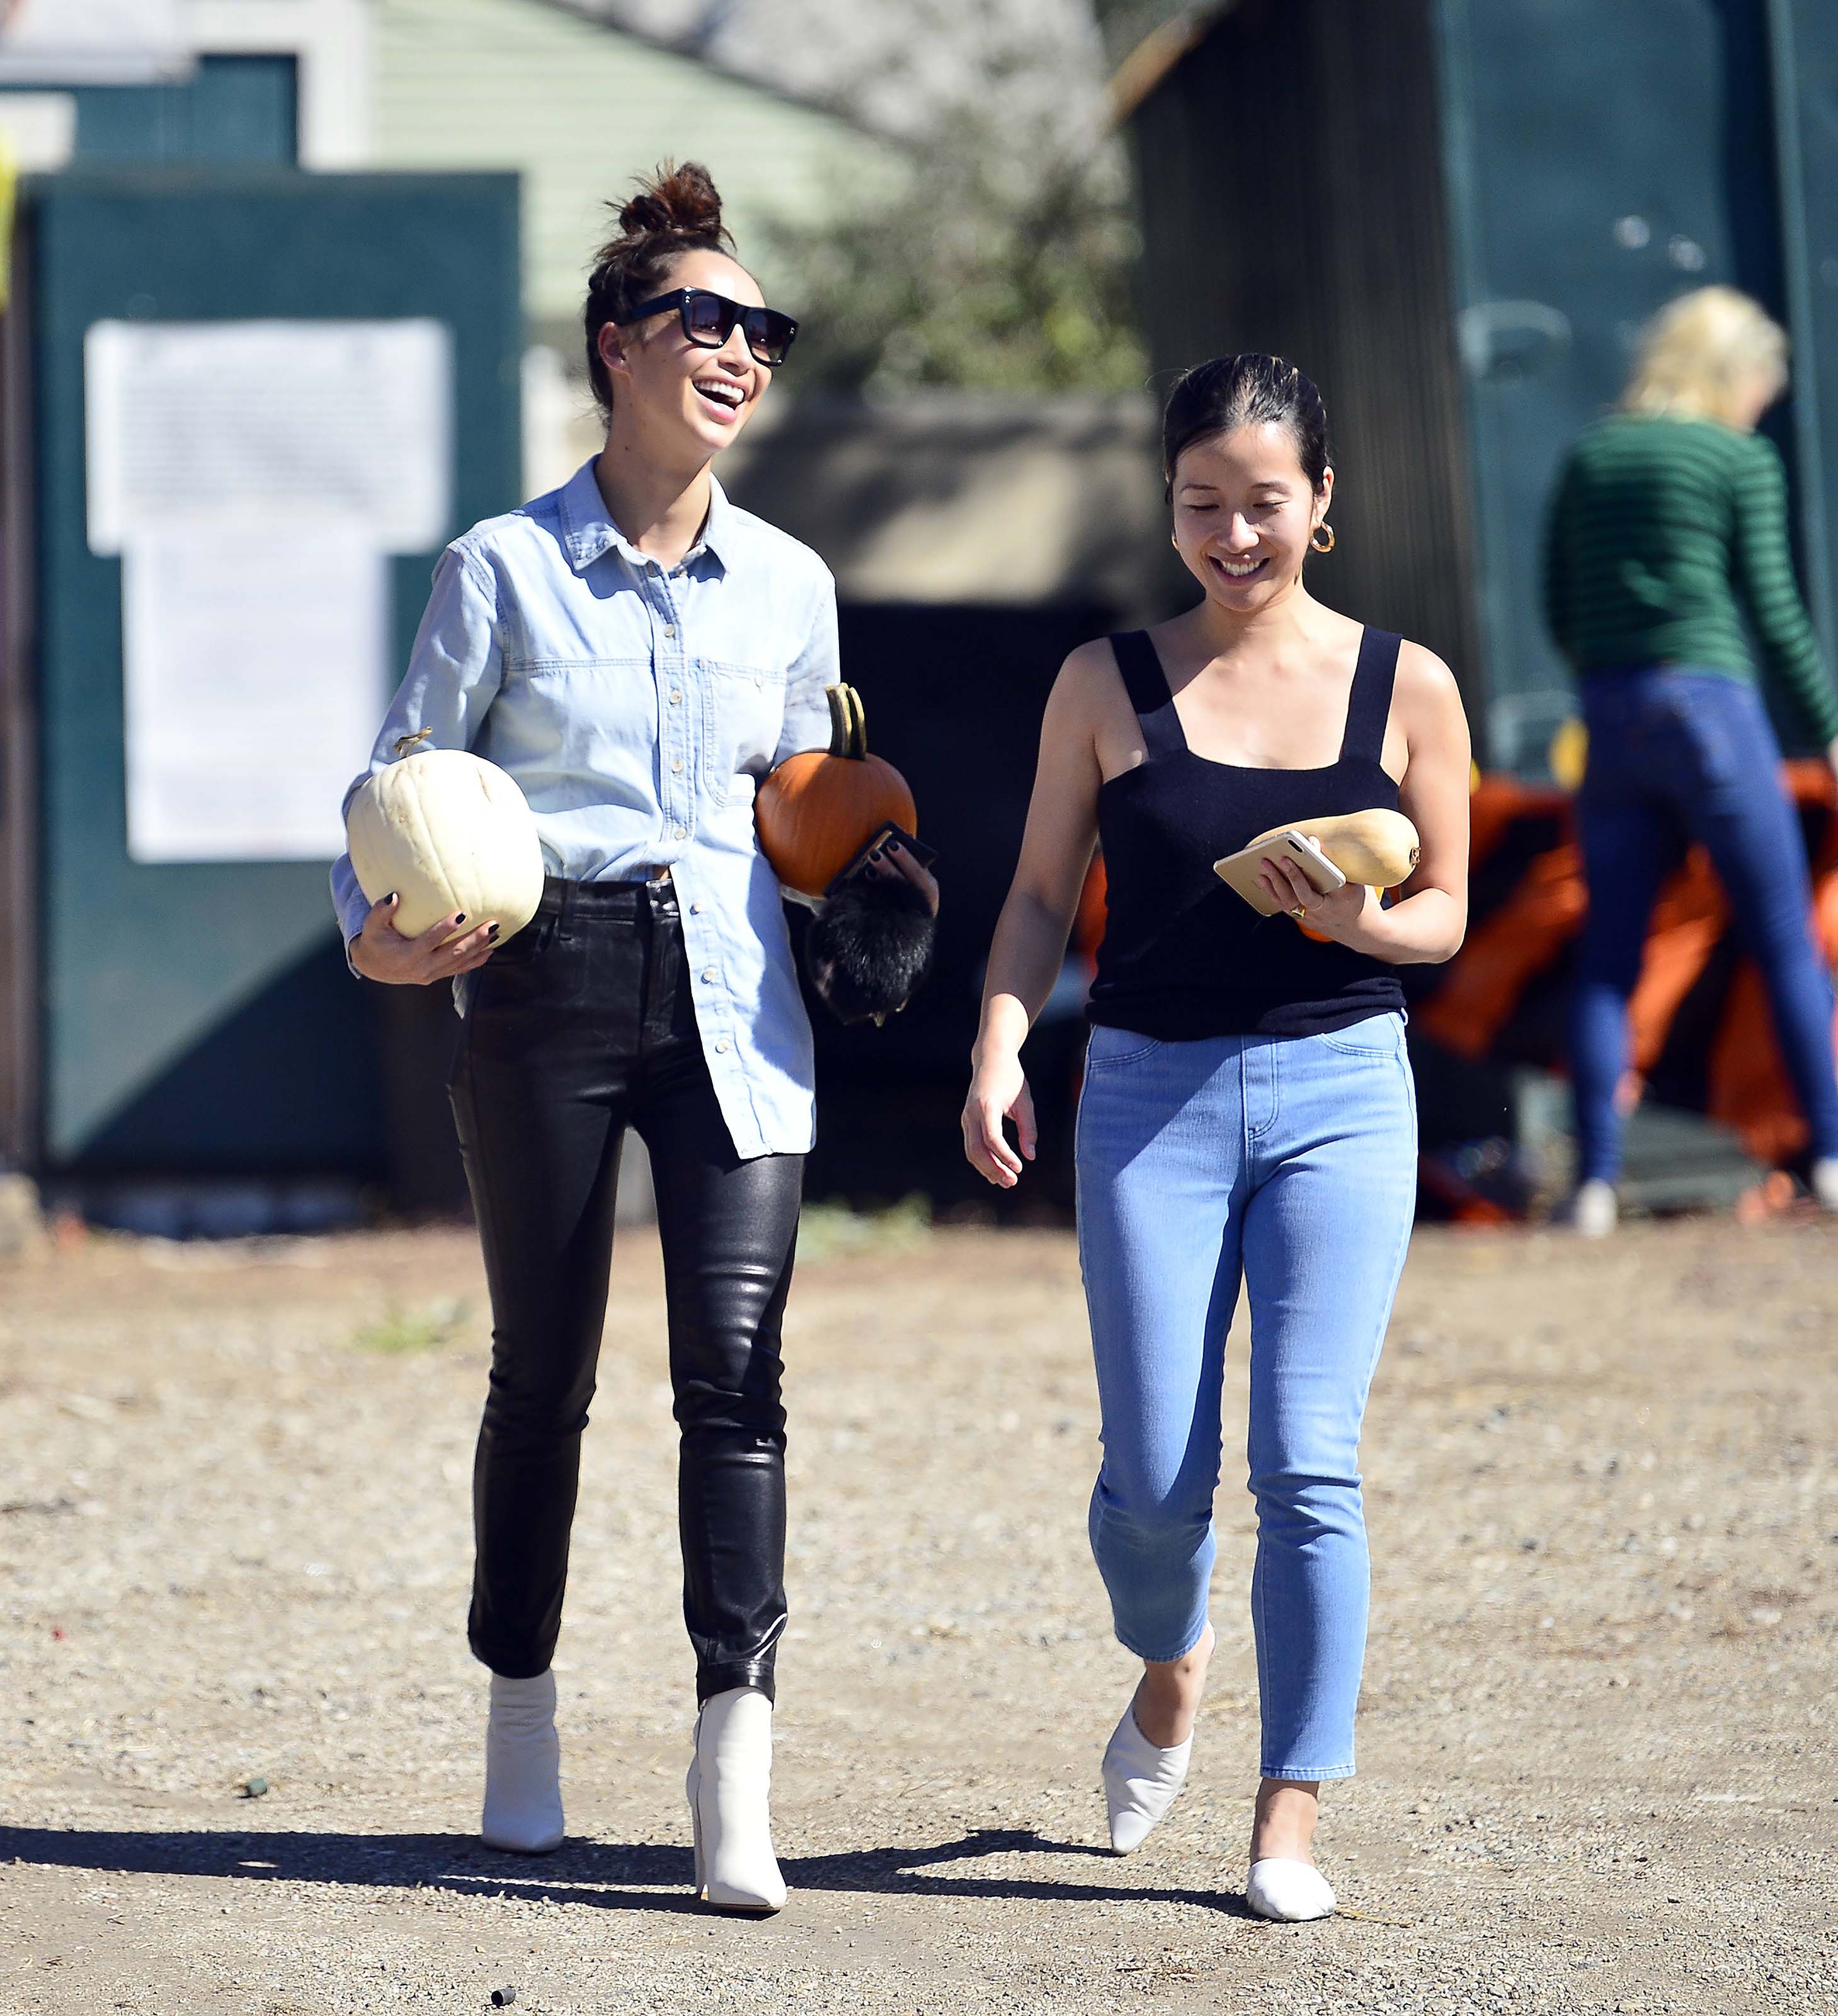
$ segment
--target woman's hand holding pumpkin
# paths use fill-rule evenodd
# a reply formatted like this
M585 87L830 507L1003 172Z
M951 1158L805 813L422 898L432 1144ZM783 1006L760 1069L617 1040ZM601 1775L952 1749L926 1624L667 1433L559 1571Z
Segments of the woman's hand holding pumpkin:
M1349 880L1340 889L1325 893L1316 891L1295 863L1284 858L1266 856L1260 865L1258 879L1271 899L1297 922L1325 937L1344 943L1357 931L1373 892L1361 884Z
M349 946L351 963L362 976L383 983L401 985L428 985L483 966L494 951L498 925L488 919L459 937L452 936L466 921L462 913L443 917L417 938L405 938L395 930L392 920L399 898L393 893L370 907L361 931Z
M864 879L905 878L922 891L934 916L938 913L940 887L933 874L897 838L889 837L865 860L855 873Z
M977 1057L962 1120L966 1156L980 1173L996 1186L1011 1189L1017 1185L1024 1161L1035 1159L1037 1129L1031 1094L1017 1055L1005 1053L987 1060ZM1004 1121L1013 1118L1016 1125L1018 1147L1010 1145L1005 1132Z

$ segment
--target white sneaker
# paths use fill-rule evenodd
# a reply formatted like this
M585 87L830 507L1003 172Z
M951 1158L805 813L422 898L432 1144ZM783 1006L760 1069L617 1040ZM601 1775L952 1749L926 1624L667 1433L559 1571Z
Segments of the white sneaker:
M1822 1208L1828 1211L1838 1212L1838 1155L1815 1158L1811 1166L1810 1177L1812 1194Z
M559 1783L559 1740L555 1725L556 1688L552 1670L528 1679L492 1675L486 1746L486 1779L481 1832L487 1845L511 1852L534 1854L552 1852L564 1838L563 1813Z
M1332 1916L1337 1908L1337 1899L1330 1885L1312 1864L1287 1858L1264 1858L1250 1864L1245 1892L1246 1903L1251 1912L1265 1918L1285 1922L1305 1922Z
M1105 1751L1100 1772L1106 1800L1112 1849L1119 1856L1133 1852L1166 1815L1185 1784L1192 1747L1192 1735L1180 1744L1165 1748L1153 1745L1142 1733L1135 1719L1133 1697Z
M1581 1237L1596 1239L1609 1237L1616 1230L1618 1224L1618 1201L1613 1185L1603 1179L1591 1179L1580 1185L1571 1200L1565 1222Z
M769 1811L772 1705L763 1691L738 1687L712 1697L702 1707L696 1725L695 1751L685 1787L692 1817L696 1893L703 1901L720 1909L764 1914L775 1913L785 1905L787 1892L772 1845Z

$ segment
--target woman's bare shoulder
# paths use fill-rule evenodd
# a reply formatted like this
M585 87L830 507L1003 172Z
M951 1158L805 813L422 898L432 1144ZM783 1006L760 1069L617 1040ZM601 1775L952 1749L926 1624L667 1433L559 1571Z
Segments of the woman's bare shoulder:
M1408 733L1467 733L1465 708L1455 677L1446 662L1428 648L1407 639L1401 643L1397 668L1394 706Z
M1426 647L1406 639L1401 641L1397 666L1396 689L1399 698L1405 702L1433 706L1459 704L1459 687L1453 672L1445 661Z
M1090 722L1114 711L1124 693L1113 649L1108 637L1099 637L1077 646L1065 657L1056 679L1049 702L1049 710L1063 718Z

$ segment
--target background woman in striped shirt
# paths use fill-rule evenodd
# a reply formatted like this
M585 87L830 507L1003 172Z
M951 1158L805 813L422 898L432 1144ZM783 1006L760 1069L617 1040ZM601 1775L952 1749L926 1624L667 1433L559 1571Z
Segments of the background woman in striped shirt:
M1570 452L1555 497L1546 545L1546 610L1553 635L1579 674L1589 760L1577 809L1591 903L1572 1002L1571 1043L1581 1159L1571 1220L1581 1232L1600 1237L1615 1227L1622 1124L1615 1096L1628 1060L1627 1011L1658 885L1692 839L1707 847L1765 984L1777 1037L1811 1136L1811 1186L1825 1208L1838 1210L1838 1082L1834 1077L1831 981L1813 933L1807 862L1798 822L1779 778L1781 754L1759 690L1748 635L1759 641L1768 676L1795 702L1838 768L1838 701L1796 585L1788 547L1786 477L1777 450L1753 430L1787 385L1786 335L1752 300L1727 287L1708 287L1675 300L1648 326L1621 411L1588 429Z

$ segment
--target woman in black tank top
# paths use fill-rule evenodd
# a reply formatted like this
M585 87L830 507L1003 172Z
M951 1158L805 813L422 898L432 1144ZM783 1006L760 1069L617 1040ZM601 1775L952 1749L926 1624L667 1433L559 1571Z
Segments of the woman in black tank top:
M1429 652L1329 610L1303 585L1307 552L1333 549L1325 413L1312 383L1279 358L1220 358L1182 380L1164 416L1164 452L1177 549L1205 592L1197 607L1157 628L1084 645L1067 659L1048 704L1022 858L994 941L964 1125L967 1155L992 1183L1013 1187L1034 1152L1034 1118L1019 1051L1056 979L1095 844L1101 841L1109 891L1077 1142L1081 1247L1102 1418L1104 1459L1092 1500L1091 1537L1120 1641L1143 1661L1143 1676L1102 1759L1113 1847L1128 1852L1164 1815L1184 1781L1213 1632L1207 1619L1225 1340L1242 1280L1251 1304L1250 1479L1259 1526L1251 1618L1260 1672L1262 1747L1246 1898L1264 1916L1300 1920L1335 1908L1311 1852L1321 1780L1351 1774L1369 1579L1357 1457L1360 1422L1408 1240L1415 1198L1415 1118L1396 966L1449 958L1466 927L1469 744L1453 678ZM1274 852L1258 874L1284 914L1262 918L1212 868L1267 830L1310 817L1379 808L1401 810L1419 829L1419 865L1390 901L1355 884L1324 897Z

